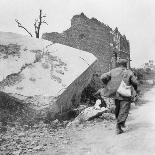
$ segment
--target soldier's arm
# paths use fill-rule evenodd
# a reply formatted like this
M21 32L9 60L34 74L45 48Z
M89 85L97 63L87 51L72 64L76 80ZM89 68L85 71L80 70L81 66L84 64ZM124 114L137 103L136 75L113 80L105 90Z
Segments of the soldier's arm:
M102 81L102 82L106 84L111 78L111 72L107 72L107 73L102 74L100 78Z
M130 78L130 82L133 87L134 87L135 91L137 91L138 87L138 82L137 78L132 71Z

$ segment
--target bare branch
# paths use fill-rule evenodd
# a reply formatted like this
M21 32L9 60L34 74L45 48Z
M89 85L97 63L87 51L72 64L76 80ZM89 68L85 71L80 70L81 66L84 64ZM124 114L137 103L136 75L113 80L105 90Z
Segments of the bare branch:
M44 24L48 25L45 19L46 18L46 14L43 15L41 8L39 11L39 17L36 19L35 20L33 26L34 24L35 34L36 38L39 38L41 25ZM19 22L16 18L15 21L18 25L18 27L23 28L32 38L32 34Z
M38 19L35 19L34 28L35 26L35 32L36 38L39 38L40 29L42 24L44 24L48 25L44 18L47 18L45 17L47 16L42 14L42 10L40 8L39 12L39 16Z
M45 24L48 25L46 21L44 21L46 20L43 21L41 22Z
M20 23L16 18L15 21L18 25L18 27L22 28L32 37L34 36Z

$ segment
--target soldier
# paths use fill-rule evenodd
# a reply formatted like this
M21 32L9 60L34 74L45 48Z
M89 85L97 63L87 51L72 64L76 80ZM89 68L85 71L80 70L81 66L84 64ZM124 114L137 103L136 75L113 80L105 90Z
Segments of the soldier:
M129 62L125 59L119 59L118 63L118 67L108 72L101 75L101 81L102 79L103 83L106 83L104 92L104 96L106 97L113 98L115 102L115 116L117 120L116 129L116 133L119 134L123 133L122 127L125 127L125 123L129 113L130 105L132 101L132 94L129 98L129 96L124 96L118 93L117 91L120 85L122 80L124 81L127 86L131 86L133 89L133 90L137 91L137 87L138 83L137 78L135 77L133 72L129 69L127 69L127 62Z

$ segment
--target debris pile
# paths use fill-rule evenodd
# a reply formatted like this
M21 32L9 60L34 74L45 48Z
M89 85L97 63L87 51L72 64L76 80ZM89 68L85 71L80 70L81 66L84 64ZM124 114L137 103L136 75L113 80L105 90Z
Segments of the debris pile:
M61 141L59 140L63 138L67 139L67 138L64 132L64 127L66 124L66 122L59 123L61 122L57 121L58 120L54 121L50 124L45 124L42 122L41 122L30 128L31 127L24 125L26 126L22 127L21 126L17 124L13 126L7 126L7 130L5 133L3 132L0 133L0 154L3 155L10 154L15 155L28 154L26 153L34 154L38 152L45 151L46 148L50 146L54 146L64 142L62 139ZM65 139L65 143L69 143L69 139L67 142Z

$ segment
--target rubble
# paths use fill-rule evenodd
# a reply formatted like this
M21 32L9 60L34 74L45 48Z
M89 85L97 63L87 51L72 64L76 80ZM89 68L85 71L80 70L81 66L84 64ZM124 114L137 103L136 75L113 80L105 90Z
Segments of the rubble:
M57 122L57 129L53 129L50 125L51 124L44 124L43 122L39 124L35 124L33 127L26 130L20 126L16 126L13 128L9 126L7 126L7 131L4 133L0 133L0 154L2 154L2 152L5 152L5 154L20 155L26 154L30 152L32 153L36 153L42 151L43 151L51 144L58 144L60 139L62 139L63 140L62 143L68 143L68 141L64 141L63 139L65 137L64 132L64 130L62 126L60 126L60 122Z
M56 119L48 124L43 123L45 122L40 122L40 123L28 128L27 125L21 126L19 125L21 124L15 124L13 128L12 126L7 126L7 130L5 133L1 133L0 136L0 153L3 152L17 155L32 154L36 154L46 150L50 147L57 149L58 149L65 146L63 145L67 145L70 144L71 138L69 135L69 133L72 128L69 128L71 125L76 127L78 125L77 130L82 130L83 126L80 127L80 123L83 123L88 120L93 120L90 118L96 118L96 117L101 120L105 120L109 121L114 120L114 115L110 113L109 113L108 109L104 107L100 107L100 103L99 99L93 107L82 106L78 109L83 109L80 114L76 117L74 121L70 122L68 121L64 121L62 122ZM92 124L96 124L98 122L94 120L94 123L90 121L88 121ZM67 128L64 127L66 127L67 124Z
M76 126L80 124L82 122L84 122L92 119L96 117L98 117L108 110L108 108L102 107L100 107L101 103L101 100L97 100L94 106L88 107L81 111L81 112L72 122L68 123L67 127L72 126Z

